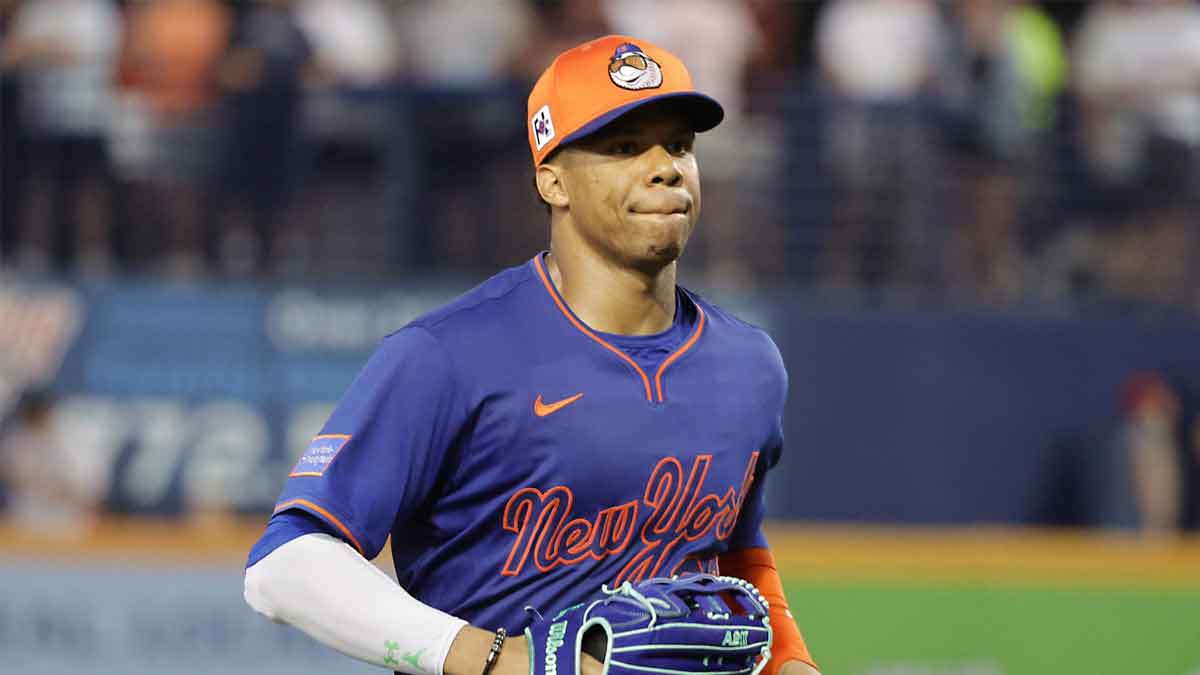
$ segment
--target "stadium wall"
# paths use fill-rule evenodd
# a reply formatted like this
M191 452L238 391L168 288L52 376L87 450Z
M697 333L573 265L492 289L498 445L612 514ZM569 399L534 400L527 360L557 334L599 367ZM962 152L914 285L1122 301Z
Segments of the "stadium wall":
M1134 318L1111 314L1071 315L833 306L784 289L718 300L771 332L791 369L785 455L777 471L787 489L768 493L772 516L806 521L928 524L1028 524L1129 525L1128 478L1114 446L1120 385L1129 373L1147 368L1168 372L1186 392L1200 392L1200 322L1191 317ZM392 290L214 285L170 287L130 284L8 287L0 298L6 326L25 326L3 338L24 350L19 362L43 364L37 374L0 363L0 381L54 381L57 426L67 444L90 462L87 477L113 513L180 514L195 510L261 513L269 509L297 452L306 445L380 337L466 288L465 282L429 282ZM63 326L47 340L45 326L53 319ZM51 379L45 363L62 365Z

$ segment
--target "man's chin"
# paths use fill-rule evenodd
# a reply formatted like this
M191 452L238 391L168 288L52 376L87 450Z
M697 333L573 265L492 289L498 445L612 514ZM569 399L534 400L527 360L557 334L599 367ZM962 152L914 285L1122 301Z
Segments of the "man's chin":
M678 243L649 244L637 265L642 271L650 275L656 274L664 268L676 262L682 254L684 249L684 244Z
M652 259L667 263L675 262L683 253L683 245L678 243L671 243L660 245L650 245L648 252L648 256Z

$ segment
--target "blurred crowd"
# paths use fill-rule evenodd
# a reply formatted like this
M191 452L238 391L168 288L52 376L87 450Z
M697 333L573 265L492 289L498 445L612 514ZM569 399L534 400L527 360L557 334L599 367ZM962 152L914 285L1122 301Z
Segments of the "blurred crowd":
M752 0L0 0L0 119L1 125L0 260L19 274L142 275L181 280L224 278L392 281L410 273L460 271L478 275L522 260L545 243L545 218L531 190L524 101L532 81L560 49L610 31L640 36L680 54L700 87L724 102L728 121L697 144L707 198L701 226L685 261L702 286L743 287L784 280L827 292L999 306L1038 302L1115 302L1138 307L1199 308L1200 82L1200 4L1192 0L1104 0L1085 4L988 0L836 0L808 3Z

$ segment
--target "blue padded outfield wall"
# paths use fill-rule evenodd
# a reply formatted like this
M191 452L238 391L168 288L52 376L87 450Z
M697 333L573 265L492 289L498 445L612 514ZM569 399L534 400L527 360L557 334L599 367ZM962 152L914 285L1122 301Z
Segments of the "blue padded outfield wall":
M780 290L723 303L771 332L783 352L791 377L785 456L769 495L773 516L811 520L904 523L1118 524L1128 521L1126 476L1115 448L1121 382L1133 371L1150 368L1166 372L1186 394L1200 391L1200 322L1193 318L1041 315L835 307ZM295 453L304 447L381 336L467 287L463 284L443 283L383 290L323 290L226 286L168 288L127 284L74 288L81 317L55 384L57 424L69 442L99 458L109 507L120 512L179 513L192 508L230 508L252 512L270 508ZM5 290L35 297L48 286Z
M1122 382L1133 372L1150 369L1164 373L1179 387L1192 417L1200 387L1200 323L1193 318L1067 317L951 312L836 310L792 303L788 314L773 322L773 331L790 367L791 383L787 423L789 488L772 493L772 508L779 515L842 521L959 524L979 522L1072 525L1131 525L1128 469L1117 444Z

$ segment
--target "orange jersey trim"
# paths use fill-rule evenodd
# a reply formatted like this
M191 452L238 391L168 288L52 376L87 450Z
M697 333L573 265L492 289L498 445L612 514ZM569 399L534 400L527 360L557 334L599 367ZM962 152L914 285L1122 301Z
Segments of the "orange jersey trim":
M641 378L643 382L646 396L648 401L653 401L649 379L640 366L622 351L596 335L585 326L568 310L550 281L539 255L535 260L535 265L541 280L560 311L576 329L616 355L633 368Z
M769 620L774 633L770 659L761 675L777 675L783 664L791 660L800 660L819 670L789 609L772 553L768 548L754 548L724 553L718 557L721 574L730 575L750 581L760 590L769 603Z
M279 513L294 507L302 507L310 509L322 517L337 528L353 545L360 554L366 557L365 551L346 525L338 518L322 507L308 500L299 498L286 501L276 506L273 513Z
M704 329L706 317L702 307L701 309L697 303L696 307L698 314L697 325L690 338L678 349L669 355L662 363L657 370L655 378L655 383L657 391L658 401L662 402L664 398L662 386L662 376L667 367L690 349L697 341Z
M634 369L642 380L647 401L653 403L655 399L649 378L643 369L631 358L618 348L598 336L574 316L572 312L568 309L551 282L544 266L541 254L534 259L535 267L544 286L560 311L575 328L617 356ZM696 305L698 313L698 323L692 334L684 344L665 359L656 372L655 381L658 403L664 401L661 379L663 373L667 367L695 344L703 330L705 319L703 309Z

